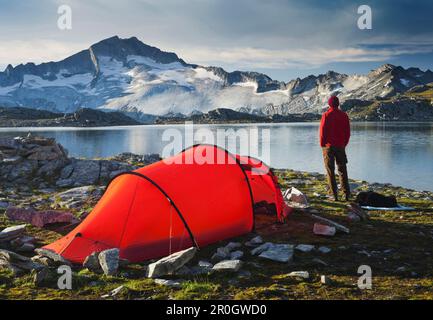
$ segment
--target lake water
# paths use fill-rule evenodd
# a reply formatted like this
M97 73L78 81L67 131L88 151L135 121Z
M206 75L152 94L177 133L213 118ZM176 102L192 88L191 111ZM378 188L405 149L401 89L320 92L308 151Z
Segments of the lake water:
M350 177L374 182L389 183L419 190L433 191L433 123L352 123L352 138L347 150L349 161L348 168ZM153 153L161 153L168 143L161 140L165 131L175 129L184 139L174 145L177 152L191 144L192 133L185 130L184 125L150 125L148 126L97 128L0 128L0 136L18 135L33 132L54 138L68 149L70 156L89 158L106 157L124 152L131 152L140 154ZM274 167L324 173L321 150L318 144L318 123L289 123L287 124L252 124L230 125L194 125L194 130L209 129L215 136L218 131L232 129L236 132L258 132L258 139L252 139L251 146L259 148L259 156L263 146L269 145L269 157L264 158ZM230 138L226 147L234 153L243 147Z

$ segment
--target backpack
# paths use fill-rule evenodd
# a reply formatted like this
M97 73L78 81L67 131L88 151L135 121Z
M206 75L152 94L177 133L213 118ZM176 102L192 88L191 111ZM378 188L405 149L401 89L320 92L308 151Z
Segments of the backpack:
M362 206L380 207L393 208L398 207L398 204L395 196L386 196L372 191L369 191L365 192L359 192L356 197L355 202Z

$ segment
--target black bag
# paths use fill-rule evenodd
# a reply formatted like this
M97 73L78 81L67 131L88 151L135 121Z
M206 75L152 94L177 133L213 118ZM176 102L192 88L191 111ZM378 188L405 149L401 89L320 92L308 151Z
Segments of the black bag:
M362 206L380 207L393 208L398 207L398 204L395 196L386 196L372 191L368 191L366 192L362 192L358 193L356 197L355 202Z

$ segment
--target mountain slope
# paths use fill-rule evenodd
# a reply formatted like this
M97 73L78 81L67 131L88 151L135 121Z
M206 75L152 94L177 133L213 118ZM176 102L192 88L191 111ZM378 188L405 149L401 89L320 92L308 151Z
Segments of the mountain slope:
M429 70L425 72L415 68L406 69L390 65L385 65L365 75L346 75L330 71L323 75L295 79L287 83L276 81L261 73L236 71L228 72L218 67L205 67L187 63L176 55L145 44L135 38L123 39L113 37L94 44L89 48L58 62L51 62L38 65L31 63L14 67L8 65L4 72L0 72L0 106L22 106L58 112L73 112L80 108L87 108L116 111L122 111L141 119L156 116L179 115L191 115L224 108L262 116L283 115L307 113L320 113L330 95L338 94L342 100L370 100L393 97L414 87L433 82L433 73Z

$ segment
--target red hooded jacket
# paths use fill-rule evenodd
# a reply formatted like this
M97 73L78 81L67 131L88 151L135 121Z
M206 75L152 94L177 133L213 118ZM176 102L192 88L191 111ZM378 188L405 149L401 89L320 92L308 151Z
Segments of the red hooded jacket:
M350 121L346 113L342 111L338 108L339 104L338 98L334 97L329 100L330 109L322 115L320 127L320 143L321 147L328 147L332 146L337 147L345 147L348 145L350 137Z

